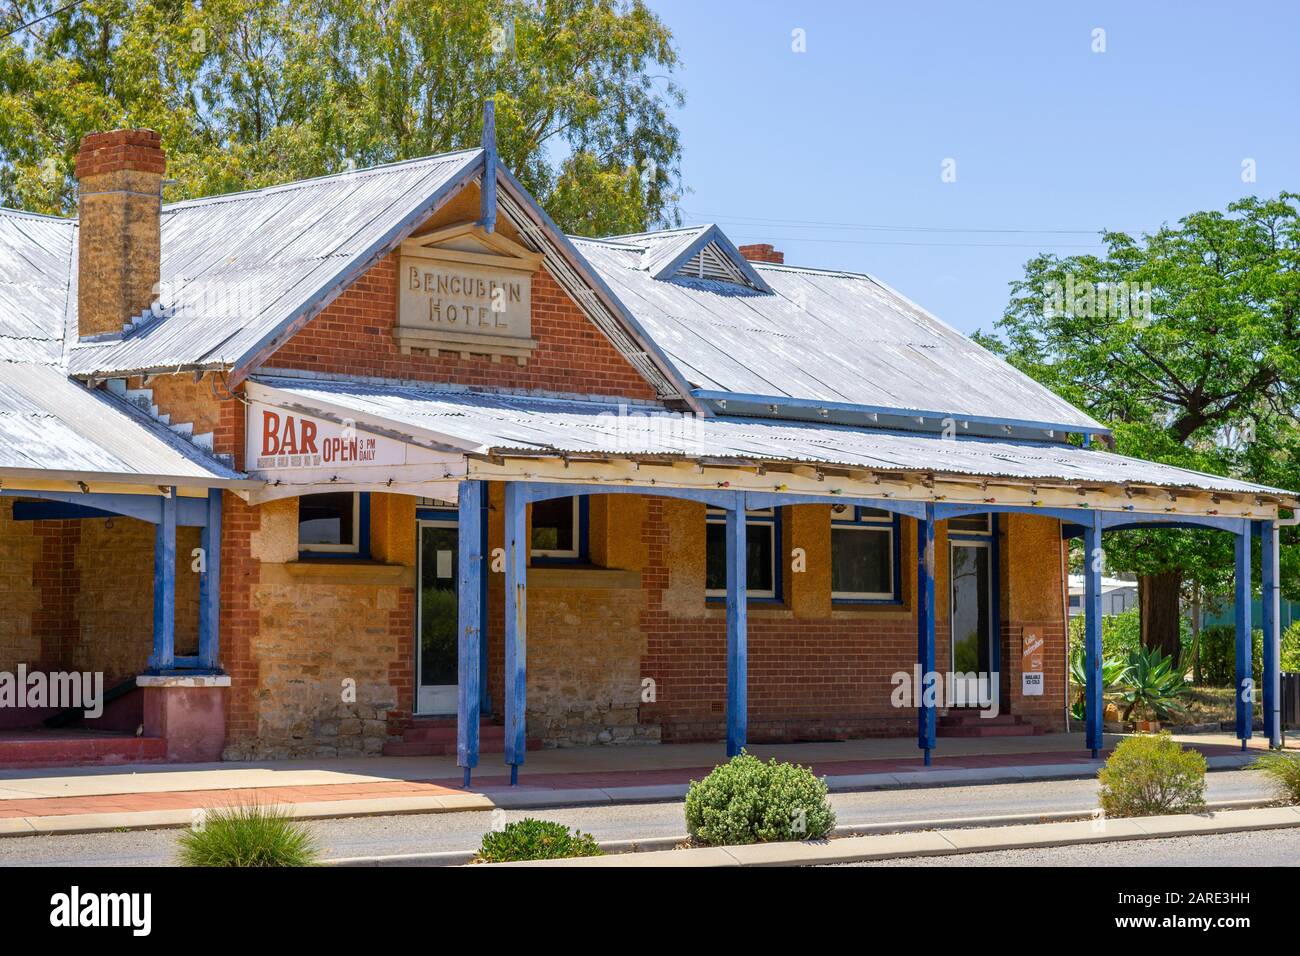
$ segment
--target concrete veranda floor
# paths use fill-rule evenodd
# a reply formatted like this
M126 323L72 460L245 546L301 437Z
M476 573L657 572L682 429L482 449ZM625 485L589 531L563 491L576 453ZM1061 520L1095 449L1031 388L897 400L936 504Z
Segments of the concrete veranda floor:
M104 767L13 769L0 771L0 822L48 817L184 811L248 800L285 804L325 808L315 815L344 815L349 808L357 813L410 812L568 803L679 799L690 779L698 779L726 757L721 743L551 749L530 752L513 789L500 754L484 754L469 793L463 790L454 757L379 757L367 759L308 759L180 765L150 764ZM940 738L932 767L924 768L914 740L902 738L753 746L751 753L809 765L838 790L986 782L1018 776L1023 779L1092 775L1097 765L1084 748L1081 733L1030 737ZM1215 765L1238 766L1242 756L1238 741L1227 733L1178 737L1206 754ZM1255 736L1249 750L1262 752L1267 742ZM1107 749L1122 738L1107 734Z

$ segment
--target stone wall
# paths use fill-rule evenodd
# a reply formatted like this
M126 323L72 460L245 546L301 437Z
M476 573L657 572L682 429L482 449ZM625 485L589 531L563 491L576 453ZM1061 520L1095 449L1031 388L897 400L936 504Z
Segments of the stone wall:
M404 726L410 714L414 644L415 528L414 498L372 495L372 560L298 560L296 497L254 507L236 506L243 513L234 534L247 537L248 556L237 563L248 594L251 626L230 636L241 638L222 650L239 693L232 695L226 759L302 756L355 756L379 753L385 741Z
M30 663L40 659L42 652L40 636L35 625L35 619L41 608L41 597L34 581L35 568L41 557L41 541L34 533L34 523L12 521L14 498L0 498L0 618L0 671L13 671L18 663Z

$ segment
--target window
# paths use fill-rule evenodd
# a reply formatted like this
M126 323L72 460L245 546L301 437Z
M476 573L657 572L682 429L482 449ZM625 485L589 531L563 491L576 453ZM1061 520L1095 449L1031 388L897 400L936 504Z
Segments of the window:
M987 535L992 533L991 524L992 514L986 513L949 518L947 524L949 535L958 534L980 534Z
M887 511L851 505L836 505L832 507L831 550L831 581L832 599L842 601L898 601L899 536L896 516Z
M748 510L746 518L747 564L747 589L749 598L776 599L779 589L779 576L776 558L779 541L779 513L776 508ZM726 510L709 508L706 515L706 596L712 598L726 598Z
M571 496L534 502L531 511L531 537L530 544L532 556L546 561L577 562L587 560L587 498L583 496Z
M299 500L298 531L300 553L314 555L355 555L364 556L369 554L368 531L368 494L340 492L300 496Z

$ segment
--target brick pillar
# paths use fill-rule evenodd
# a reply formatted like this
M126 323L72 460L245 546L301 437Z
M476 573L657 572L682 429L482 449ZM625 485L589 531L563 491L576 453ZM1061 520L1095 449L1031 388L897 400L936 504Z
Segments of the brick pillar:
M165 169L165 158L157 131L132 129L89 134L82 139L76 162L76 175L79 182L79 262L78 331L81 338L122 332L124 324L151 305L157 296L160 279L160 216L162 179Z

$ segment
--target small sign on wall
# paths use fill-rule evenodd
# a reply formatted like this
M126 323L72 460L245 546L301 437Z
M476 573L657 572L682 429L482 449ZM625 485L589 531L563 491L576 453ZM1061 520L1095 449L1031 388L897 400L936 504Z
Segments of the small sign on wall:
M1021 663L1022 683L1022 696L1042 696L1044 692L1044 643L1041 628L1026 626L1022 632L1022 659Z

